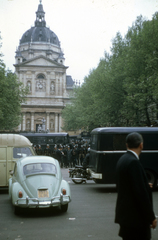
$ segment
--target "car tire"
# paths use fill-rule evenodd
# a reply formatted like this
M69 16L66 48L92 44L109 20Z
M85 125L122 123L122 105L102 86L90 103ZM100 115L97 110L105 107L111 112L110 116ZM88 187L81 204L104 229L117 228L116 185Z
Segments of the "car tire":
M149 170L145 170L148 180L148 182L153 184L153 188L154 190L157 186L157 177L154 172L153 172Z
M61 205L61 211L63 212L67 212L68 208L68 204L64 204L66 205Z
M75 173L72 175L72 180L75 184L82 184L83 182L82 178L80 174L81 173ZM79 180L75 179L73 179L74 178L79 178Z

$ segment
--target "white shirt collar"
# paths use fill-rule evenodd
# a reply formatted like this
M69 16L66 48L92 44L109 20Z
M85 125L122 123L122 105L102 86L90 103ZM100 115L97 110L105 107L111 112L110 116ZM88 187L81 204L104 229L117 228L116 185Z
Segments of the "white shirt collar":
M139 161L139 157L136 152L133 151L128 149L128 151L133 153L136 157Z

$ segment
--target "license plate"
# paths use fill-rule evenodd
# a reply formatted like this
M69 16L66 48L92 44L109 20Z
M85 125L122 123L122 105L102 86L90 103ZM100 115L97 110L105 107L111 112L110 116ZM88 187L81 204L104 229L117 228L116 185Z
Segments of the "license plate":
M48 189L40 189L42 190L38 190L38 198L45 198L49 197L49 193Z
M50 205L51 203L51 201L46 201L42 202L39 202L40 205Z

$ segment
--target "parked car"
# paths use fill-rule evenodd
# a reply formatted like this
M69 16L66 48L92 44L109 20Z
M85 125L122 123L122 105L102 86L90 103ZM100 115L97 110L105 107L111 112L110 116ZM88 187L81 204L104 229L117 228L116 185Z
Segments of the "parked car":
M68 208L68 205L71 200L71 194L69 185L67 181L63 180L58 160L48 156L30 156L23 158L19 159L15 164L14 170L11 174L12 176L9 180L9 197L15 210L15 214L19 213L21 208L39 208L58 207L64 212L66 212Z

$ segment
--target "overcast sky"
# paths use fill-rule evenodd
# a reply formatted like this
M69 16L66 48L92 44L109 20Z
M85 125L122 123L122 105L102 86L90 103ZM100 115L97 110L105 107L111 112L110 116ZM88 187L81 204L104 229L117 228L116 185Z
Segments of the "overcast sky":
M69 67L67 71L67 75L71 75L73 79L83 81L84 77L88 76L90 69L96 68L105 51L110 52L111 40L115 37L117 32L121 32L122 36L127 33L128 29L136 19L136 17L141 15L151 21L153 15L158 9L158 0L42 0L43 7L45 12L45 17L46 23L50 28L58 37L65 55L65 65ZM3 60L7 68L14 71L13 65L15 62L15 52L23 33L33 26L36 18L36 12L38 8L39 0L0 0L0 29L2 40L2 47L0 51L4 54Z

